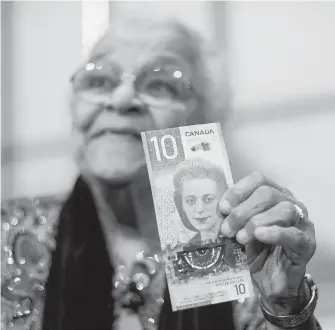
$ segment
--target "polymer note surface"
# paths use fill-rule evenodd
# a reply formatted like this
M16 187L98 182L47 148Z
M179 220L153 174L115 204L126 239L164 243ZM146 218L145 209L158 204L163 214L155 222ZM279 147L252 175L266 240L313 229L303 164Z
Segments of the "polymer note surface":
M224 217L218 210L218 203L224 193L233 182L221 127L218 123L205 124L157 130L141 133L149 175L161 245L164 255L166 275L171 298L172 307L173 311L245 298L253 295L253 289L244 249L236 240L223 237L220 233L220 228Z

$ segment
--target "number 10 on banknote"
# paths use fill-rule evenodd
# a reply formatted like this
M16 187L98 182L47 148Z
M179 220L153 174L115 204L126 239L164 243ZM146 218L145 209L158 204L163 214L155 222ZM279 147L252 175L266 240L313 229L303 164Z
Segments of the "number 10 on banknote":
M161 245L164 252L165 268L173 311L245 298L253 294L253 289L244 249L233 239L224 238L220 234L220 228L224 218L217 207L221 197L227 189L233 182L220 124L216 123L197 125L151 131L141 133L149 175Z

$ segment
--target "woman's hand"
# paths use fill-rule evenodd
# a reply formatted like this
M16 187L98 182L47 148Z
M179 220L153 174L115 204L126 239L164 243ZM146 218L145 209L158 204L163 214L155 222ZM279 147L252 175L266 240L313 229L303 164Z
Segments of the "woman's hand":
M292 195L289 190L283 188L259 172L244 178L226 191L219 204L219 209L222 214L227 215L222 225L221 230L224 236L232 237L236 236L238 242L245 245L253 281L266 307L275 314L288 314L307 304L309 298L307 289L303 280L307 264L315 252L316 247L314 225L308 218L306 207ZM299 214L299 207L304 214Z

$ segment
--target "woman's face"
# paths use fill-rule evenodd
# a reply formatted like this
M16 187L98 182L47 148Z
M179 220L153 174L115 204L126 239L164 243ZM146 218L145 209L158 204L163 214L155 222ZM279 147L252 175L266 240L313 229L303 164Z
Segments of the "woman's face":
M75 158L82 172L107 181L121 183L133 180L140 169L145 165L145 161L140 132L145 131L185 125L189 117L197 107L195 94L192 89L192 81L194 77L190 62L185 56L187 52L180 47L176 47L170 32L161 27L153 31L132 31L128 34L116 30L108 36L108 41L90 62L75 74L73 80L72 114L73 120L75 148Z
M190 179L186 179L183 183L182 200L182 205L188 219L193 226L200 232L209 230L222 219L217 215L217 205L221 196L217 184L214 180L206 178L194 178Z

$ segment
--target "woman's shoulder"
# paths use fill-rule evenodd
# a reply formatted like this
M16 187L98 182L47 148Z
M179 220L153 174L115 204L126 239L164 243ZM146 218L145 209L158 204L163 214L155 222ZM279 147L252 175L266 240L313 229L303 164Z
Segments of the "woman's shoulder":
M2 316L2 329L20 329L24 326L30 329L33 323L38 328L41 323L42 313L44 302L44 293L51 263L51 254L56 246L56 235L58 224L58 217L63 201L63 197L45 197L43 198L24 198L2 201L1 209L2 217L2 224L1 233L2 239L1 244L2 252L1 256L2 270L1 274L2 286L1 298Z

